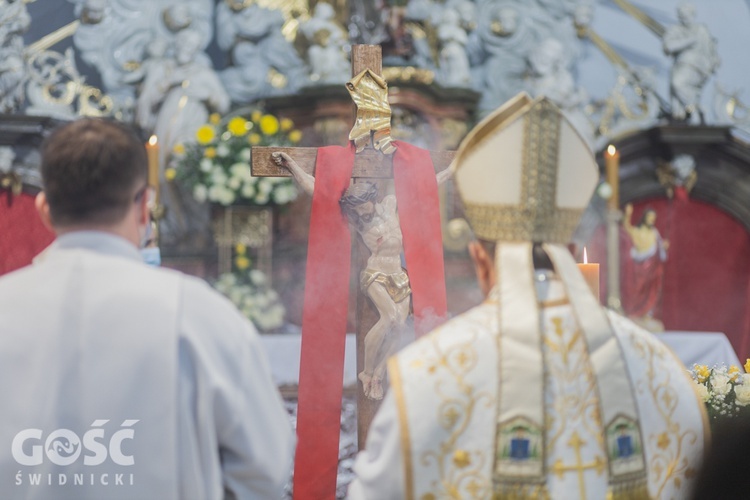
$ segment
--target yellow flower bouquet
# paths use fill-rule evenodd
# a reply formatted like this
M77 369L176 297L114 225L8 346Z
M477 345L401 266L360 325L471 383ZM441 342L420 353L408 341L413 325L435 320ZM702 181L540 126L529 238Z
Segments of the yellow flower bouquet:
M258 205L282 205L293 201L297 196L297 190L291 178L259 178L252 176L250 167L251 146L262 145L288 146L298 143L302 134L289 119L279 119L274 115L255 110L244 113L240 112L224 118L216 114L211 115L209 122L201 126L196 132L194 141L186 144L178 144L172 152L177 159L174 166L165 172L167 180L177 180L189 188L197 201L217 203L226 206L241 202Z
M266 276L261 270L251 268L251 261L245 245L237 244L233 251L233 257L232 271L221 274L213 284L214 288L228 298L244 316L248 318L260 330L266 332L278 329L284 325L285 309L277 292L270 287Z
M694 365L690 373L697 386L697 391L704 402L710 419L714 420L726 417L733 417L745 414L750 410L750 365L750 358L744 366L745 373L736 364L729 367L723 366L715 366L710 368L706 365Z

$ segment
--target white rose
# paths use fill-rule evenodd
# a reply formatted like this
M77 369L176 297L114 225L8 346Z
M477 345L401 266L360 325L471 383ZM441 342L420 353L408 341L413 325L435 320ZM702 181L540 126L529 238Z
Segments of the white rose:
M242 189L241 192L242 196L246 198L251 198L255 195L256 191L255 192L255 187L252 185L245 184Z
M251 150L248 148L244 148L246 149L241 150L239 154L239 158L246 162L249 162L251 158Z
M214 169L211 174L211 182L215 185L224 186L228 179L226 173L221 169Z
M238 289L236 288L229 291L229 299L236 305L237 305L241 304L242 296L242 292Z
M714 394L721 396L725 396L730 390L731 386L729 382L730 378L726 375L722 373L714 374L711 378L711 383L713 390Z
M285 311L282 305L276 305L269 311L269 315L274 326L280 326L283 324Z
M273 193L274 201L279 204L283 204L288 203L296 199L298 193L297 192L296 188L292 185L287 184L276 187Z
M700 397L703 402L704 402L708 401L709 397L708 388L704 385L696 382L696 391Z
M256 195L255 200L256 203L262 205L267 203L269 199L269 198L268 194L260 192Z
M745 373L741 375L741 377L739 383L750 386L750 373Z
M219 202L223 190L221 186L212 185L208 190L207 196L208 200L212 201L213 202Z
M253 321L258 328L258 329L262 330L266 330L270 329L273 325L269 324L269 322L266 316L261 314L254 316Z
M193 194L194 199L200 203L204 203L207 198L207 189L205 185L200 184L195 186L194 185Z
M273 189L273 183L267 178L262 178L258 183L258 190L260 193L269 194Z
M227 145L223 143L222 143L217 146L216 151L217 156L221 157L225 157L230 153L229 149Z
M242 181L239 177L234 176L229 179L229 180L227 184L228 187L233 190L237 190L241 185Z
M225 205L229 205L234 202L236 197L234 193L231 189L226 188L222 188L219 201Z
M262 296L261 294L260 306L264 308L266 308L272 305L272 302L268 294L263 294Z
M254 183L254 177L253 177L251 168L249 164L243 164L242 168L240 171L240 177L247 182L249 182L253 181Z
M230 285L234 285L236 283L236 279L234 275L231 273L224 273L219 276L217 283L222 283Z
M236 176L244 180L248 173L249 173L250 169L248 163L238 162L233 164L228 168L232 176Z
M232 176L239 176L239 172L241 171L242 167L243 164L238 162L231 165L228 170Z
M266 283L266 279L264 274L261 270L254 269L249 272L250 279L252 284L256 286L261 286Z
M750 385L736 385L735 388L736 401L737 405L742 406L747 406L750 402Z
M203 158L200 162L200 170L203 172L207 173L209 172L213 169L214 165L210 158Z
M280 204L284 204L290 201L286 198L286 194L282 188L277 188L279 189L274 190L272 194L272 198L275 203Z

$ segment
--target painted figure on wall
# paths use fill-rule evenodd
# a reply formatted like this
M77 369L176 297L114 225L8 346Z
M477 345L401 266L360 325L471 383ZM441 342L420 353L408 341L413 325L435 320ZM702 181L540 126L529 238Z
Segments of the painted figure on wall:
M653 209L647 208L636 226L632 224L633 204L626 204L623 225L630 238L632 245L630 256L632 260L632 296L627 312L630 317L640 322L651 331L662 331L664 327L661 321L657 318L661 301L664 271L664 264L667 259L668 241L663 239L655 225L657 214Z

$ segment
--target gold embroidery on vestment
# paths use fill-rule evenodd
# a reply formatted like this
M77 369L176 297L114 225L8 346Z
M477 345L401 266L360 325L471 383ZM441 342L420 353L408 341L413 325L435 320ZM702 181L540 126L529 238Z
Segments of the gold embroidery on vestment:
M552 181L557 178L558 170L560 130L561 122L559 111L549 101L538 101L523 116L524 131L523 138L520 203L516 205L481 204L465 202L464 207L465 214L475 233L483 240L513 242L542 241L550 243L567 243L578 224L584 210L556 207L556 195L557 183ZM478 144L484 137L478 137L473 141ZM486 130L495 132L493 128L486 126ZM462 148L471 149L467 144ZM509 114L514 115L517 109Z
M477 367L478 355L475 348L476 334L468 341L443 349L439 346L437 335L430 335L430 339L436 356L425 358L425 367L430 377L435 380L434 384L435 393L441 401L438 407L437 421L448 434L447 438L421 454L420 459L422 467L436 466L439 480L432 482L429 494L436 498L488 498L491 491L489 482L482 472L487 459L482 448L470 449L458 446L459 440L469 428L475 411L482 402L489 407L494 403L494 397L486 392L477 392L471 383L466 380L467 375ZM456 385L450 389L445 387L445 375Z
M683 448L695 443L699 437L693 429L684 429L674 416L679 403L679 395L672 385L669 372L658 368L658 361L663 360L666 353L664 347L637 337L631 334L630 339L636 353L647 362L646 382L638 385L639 392L650 394L654 404L665 424L663 433L649 435L648 440L656 445L648 466L658 487L655 498L662 498L665 487L671 482L679 490L683 482L697 475L697 469L691 466L688 456L684 455Z
M405 490L406 500L413 500L414 496L414 487L412 461L411 440L406 409L406 403L403 392L404 390L400 371L397 358L393 357L388 360L387 364L388 366L387 371L390 382L391 388L394 394L398 413L399 427L401 438L402 459L404 466Z

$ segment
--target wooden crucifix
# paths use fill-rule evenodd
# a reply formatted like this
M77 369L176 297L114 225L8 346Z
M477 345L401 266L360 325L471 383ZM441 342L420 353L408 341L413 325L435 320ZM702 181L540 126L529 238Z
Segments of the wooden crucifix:
M331 242L337 238L349 238L349 232L342 236L340 228L347 225L342 208L360 237L356 239L354 272L359 284L357 296L357 369L359 376L357 403L359 448L363 448L369 426L383 396L384 358L394 345L392 336L386 341L383 334L399 326L409 312L409 295L411 291L415 315L445 315L445 289L436 180L445 179L454 152L426 152L404 143L390 143L390 108L387 102L387 88L381 77L381 47L355 44L352 48L352 78L347 87L358 106L357 119L350 135L353 144L348 148L252 147L252 172L254 176L294 176L303 189L313 194L304 309L298 416L298 446L295 467L294 498L333 498L338 454L338 435L343 378L343 350L349 282L333 269L343 261L349 266L350 246ZM382 189L388 179L395 179L396 196L383 196ZM382 94L362 92L358 85L365 79ZM401 268L401 251L406 254L407 275ZM342 311L344 332L330 334L330 329L340 329ZM340 167L344 172L330 173Z

